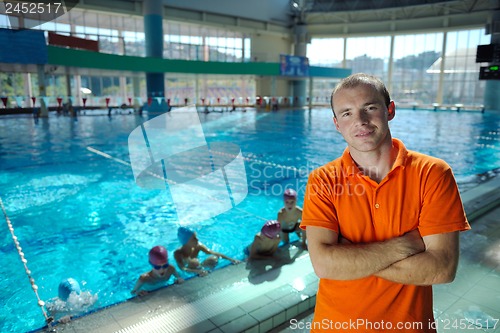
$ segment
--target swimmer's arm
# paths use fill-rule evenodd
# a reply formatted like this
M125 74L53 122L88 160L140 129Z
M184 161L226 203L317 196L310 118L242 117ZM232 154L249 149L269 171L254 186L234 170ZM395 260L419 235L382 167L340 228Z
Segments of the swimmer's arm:
M173 271L172 272L172 276L173 274L175 278L177 283L179 283L179 284L184 282L184 280L180 275L175 268L171 266L169 267L172 267Z
M183 261L183 257L177 249L175 252L174 250L174 258L176 262L178 267L182 270L185 270L185 266Z
M364 244L345 244L339 241L339 237L338 233L332 230L324 228L311 226L307 226L306 233L307 231L308 248L312 264L316 274L321 278L337 280L352 280L366 277L374 274L401 260L421 252L425 250L423 242L417 230L412 231L402 236L398 237L382 242L376 242Z
M446 233L424 236L423 241L425 245L425 251L397 262L374 275L397 283L416 285L431 285L435 284L448 283L454 280L458 264L459 254L459 231Z
M280 236L279 235L276 237L280 238L280 241L277 241L274 245L272 249L272 252L273 254L278 250L279 244L281 240Z
M140 291L139 293L140 288L144 285L144 279L145 281L144 275L141 275L138 279L134 287L131 291L131 294L136 295L140 295Z
M225 259L230 261L234 264L240 263L240 261L229 257L223 254L212 250L206 247L205 245L201 244L199 246L199 250L203 251L204 253L214 255Z
M281 224L282 222L282 220L283 208L281 208L278 213L277 216L276 220L280 222Z
M297 223L300 225L302 218L302 213L303 211L301 207L297 206L296 205L297 212L298 210L297 219Z
M184 271L193 273L201 275L206 275L207 272L201 269L195 269L187 267L184 263L182 254L177 250L175 251L174 252L174 258L179 268L180 269Z

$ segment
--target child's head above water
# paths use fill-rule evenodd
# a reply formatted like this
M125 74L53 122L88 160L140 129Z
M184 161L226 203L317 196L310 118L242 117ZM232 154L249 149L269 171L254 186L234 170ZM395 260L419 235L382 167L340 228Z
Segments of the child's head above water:
M184 245L188 242L194 233L192 230L185 227L180 227L178 230L178 238L181 244Z
M61 300L66 301L67 301L69 297L72 292L76 293L78 296L81 292L81 291L79 283L73 278L68 278L61 281L58 288L58 295Z
M276 238L279 234L281 230L281 225L279 221L275 220L268 220L264 225L261 230L261 233L267 237L272 239Z
M154 247L149 251L149 261L150 263L153 267L158 269L164 267L162 266L168 265L168 253L165 247L159 245Z
M284 191L284 192L283 196L284 200L291 199L297 199L297 193L294 189L288 188Z

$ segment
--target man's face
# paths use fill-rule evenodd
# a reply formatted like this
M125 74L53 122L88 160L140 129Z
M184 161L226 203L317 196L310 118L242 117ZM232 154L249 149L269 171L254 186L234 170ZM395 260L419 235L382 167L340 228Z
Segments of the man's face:
M348 144L351 151L354 150L361 152L366 152L373 151L380 147L382 143L390 140L388 121L394 118L395 112L394 102L391 102L388 108L385 104L383 96L370 86L366 85L361 85L356 87L347 89L341 89L334 94L332 101L335 112L334 122L337 130L340 132Z

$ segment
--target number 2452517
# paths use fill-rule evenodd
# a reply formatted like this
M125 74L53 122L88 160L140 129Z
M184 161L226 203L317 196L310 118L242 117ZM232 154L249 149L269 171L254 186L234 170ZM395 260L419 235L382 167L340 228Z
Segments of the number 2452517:
M496 328L499 321L499 319L495 319L485 320L478 319L475 321L468 320L463 318L459 319L453 319L455 320L447 319L441 320L441 325L444 330L452 329L471 330L482 328Z
M5 14L58 14L60 9L62 11L62 3L47 3L19 2L13 3L9 2L5 2Z

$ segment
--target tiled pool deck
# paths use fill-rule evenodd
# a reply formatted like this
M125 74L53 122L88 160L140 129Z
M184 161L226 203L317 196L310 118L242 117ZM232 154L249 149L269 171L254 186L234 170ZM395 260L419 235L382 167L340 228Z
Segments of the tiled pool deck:
M203 277L190 279L182 284L164 288L143 297L137 297L131 300L74 320L67 324L60 324L55 327L58 332L84 333L91 332L107 333L190 332L308 332L307 324L312 319L310 314L314 307L318 279L314 273L307 252L295 246L280 248L278 259L232 265ZM437 320L439 333L452 332L500 332L500 322L493 328L481 328L467 323L464 312L479 311L500 320L500 178L497 177L464 193L462 197L473 229L461 234L461 257L457 275L454 283L434 286L435 305L434 310ZM294 318L299 318L300 324L291 325Z

